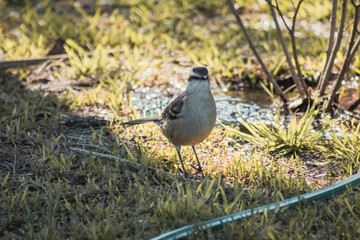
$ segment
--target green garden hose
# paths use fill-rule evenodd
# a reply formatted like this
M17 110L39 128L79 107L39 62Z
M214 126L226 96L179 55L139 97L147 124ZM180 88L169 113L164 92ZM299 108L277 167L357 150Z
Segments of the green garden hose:
M360 185L360 173L358 173L344 180L334 184L315 191L298 196L287 199L286 200L265 205L252 209L248 209L240 212L231 214L213 219L208 220L195 225L189 225L172 231L161 235L151 239L154 240L166 240L183 238L187 237L195 231L200 229L213 228L220 228L226 223L230 223L235 221L239 221L245 218L249 217L254 214L262 213L266 210L271 211L282 208L291 208L297 206L302 200L306 200L310 202L321 200L328 198L345 191L350 187L352 188L356 186Z

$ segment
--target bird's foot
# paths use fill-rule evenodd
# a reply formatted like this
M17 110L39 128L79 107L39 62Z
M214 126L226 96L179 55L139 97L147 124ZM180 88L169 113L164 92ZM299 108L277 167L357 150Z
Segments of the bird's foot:
M201 167L202 166L197 167L191 164L189 165L199 173L201 173L202 177L204 177L204 173Z
M199 173L203 173L203 171L200 165L199 167L198 167L194 165L190 164L189 165Z
M187 179L188 175L187 173L186 170L182 170L181 168L178 168L179 172L181 172Z

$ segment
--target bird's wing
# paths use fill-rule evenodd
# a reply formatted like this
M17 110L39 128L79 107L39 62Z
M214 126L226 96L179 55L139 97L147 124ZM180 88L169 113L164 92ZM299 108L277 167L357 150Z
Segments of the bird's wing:
M180 112L181 113L186 98L184 94L181 94L168 105L163 111L161 115L163 119L177 119L181 116Z

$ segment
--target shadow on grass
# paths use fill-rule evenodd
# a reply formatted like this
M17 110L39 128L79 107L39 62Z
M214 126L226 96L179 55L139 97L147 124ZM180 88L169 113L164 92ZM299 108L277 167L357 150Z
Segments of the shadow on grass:
M81 117L68 109L65 102L52 94L41 90L31 91L25 87L25 83L19 80L17 76L2 75L0 79L0 185L0 237L2 238L101 239L127 238L132 239L147 239L176 228L282 199L281 195L273 188L279 184L270 181L267 177L259 178L259 186L246 189L236 180L230 185L226 175L213 178L185 180L175 173L172 177L155 174L147 169L135 169L117 162L73 152L70 148L75 147L121 157L128 158L126 150L122 148L107 121L96 117ZM295 236L341 235L341 230L333 226L338 224L348 230L350 238L359 228L359 215L360 203L358 193L354 192L348 200L342 196L327 207L326 203L315 207L304 205L285 213L273 213L263 216L255 216L236 225L232 224L219 231L206 231L191 237L206 239L213 237L217 239L254 238L263 238ZM293 192L293 186L283 186L284 192ZM341 210L347 206L346 201L350 202L350 210ZM320 217L321 227L313 220ZM132 151L136 154L136 146Z
M114 238L122 236L138 236L141 232L137 224L139 211L150 212L156 202L143 199L144 192L151 191L173 184L163 176L154 175L145 167L139 170L122 164L79 153L75 153L69 148L73 147L128 158L126 151L117 141L106 120L94 116L82 117L77 115L69 110L65 102L52 94L41 90L31 91L25 87L25 83L19 80L18 76L3 74L0 79L0 151L1 155L0 170L1 197L0 202L0 236L5 238L24 237L32 239L42 237L60 239L71 237L76 238ZM169 193L174 190L160 191ZM175 185L169 189L176 189Z

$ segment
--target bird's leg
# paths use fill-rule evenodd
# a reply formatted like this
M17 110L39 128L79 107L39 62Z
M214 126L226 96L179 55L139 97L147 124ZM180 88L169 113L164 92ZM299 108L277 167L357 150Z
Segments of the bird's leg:
M188 176L183 163L180 151L181 149L181 147L179 146L175 146L176 149L181 163L183 170L183 174L184 172L185 177L189 177Z
M192 148L195 154L198 165L197 169L195 166L191 165L194 169L201 173L203 173L203 171L196 152L195 149L195 148L193 145Z

